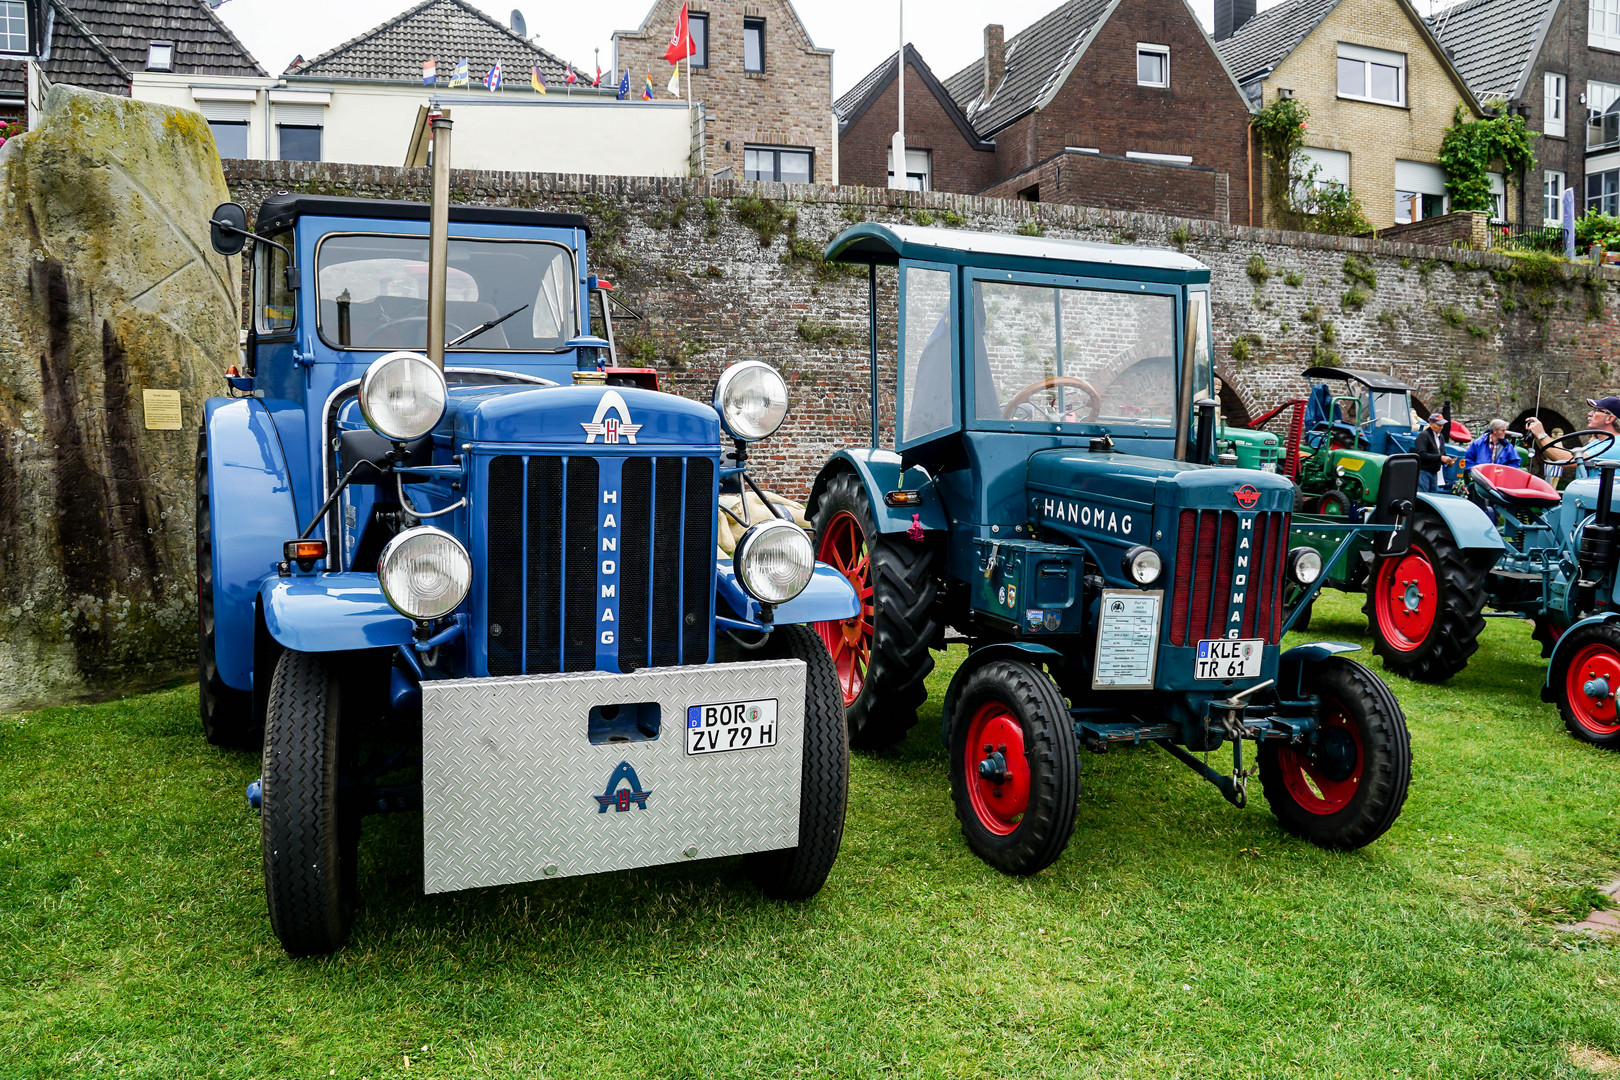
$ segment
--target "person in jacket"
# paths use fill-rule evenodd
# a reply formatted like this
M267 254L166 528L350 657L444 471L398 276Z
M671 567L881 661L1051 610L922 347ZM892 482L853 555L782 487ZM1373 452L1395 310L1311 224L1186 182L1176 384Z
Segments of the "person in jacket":
M1417 435L1413 449L1418 459L1420 471L1418 490L1424 492L1438 492L1442 468L1453 463L1455 459L1445 453L1445 441L1444 437L1445 419L1440 413L1434 413L1428 419L1428 425Z
M1520 459L1517 451L1506 437L1508 425L1505 420L1497 418L1490 421L1486 432L1471 442L1465 455L1465 470L1484 464L1501 464L1520 467Z

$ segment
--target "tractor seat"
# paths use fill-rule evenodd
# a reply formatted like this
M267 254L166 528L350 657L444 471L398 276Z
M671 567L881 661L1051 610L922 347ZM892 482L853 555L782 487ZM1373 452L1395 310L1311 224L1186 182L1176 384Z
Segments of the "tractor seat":
M1559 505L1562 498L1550 484L1520 468L1502 464L1483 464L1470 469L1470 477L1487 497L1511 509L1540 510Z

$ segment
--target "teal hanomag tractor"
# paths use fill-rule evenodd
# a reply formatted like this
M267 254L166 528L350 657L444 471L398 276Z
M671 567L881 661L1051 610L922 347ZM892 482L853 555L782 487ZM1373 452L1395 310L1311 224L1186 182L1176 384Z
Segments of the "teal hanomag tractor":
M871 267L873 446L839 452L819 471L809 500L820 558L843 571L864 601L860 616L818 624L839 672L853 744L870 748L895 744L915 723L934 651L960 641L970 648L941 703L954 802L970 847L1006 873L1032 874L1059 857L1076 821L1080 746L1099 753L1119 744L1155 743L1206 777L1239 807L1254 774L1282 827L1325 848L1359 848L1381 835L1401 812L1410 776L1409 736L1397 700L1375 674L1343 655L1356 647L1329 642L1279 649L1291 613L1283 598L1291 584L1306 604L1315 594L1323 559L1311 548L1288 549L1294 488L1284 477L1198 463L1213 460L1214 401L1194 403L1212 391L1208 269L1185 255L1137 248L867 223L838 235L825 257ZM878 273L877 266L898 266L896 450L878 449ZM1404 545L1410 493L1364 532ZM1232 772L1219 774L1193 754L1232 747Z
M1314 547L1327 561L1326 586L1363 593L1375 650L1389 670L1419 681L1440 682L1460 672L1477 649L1487 595L1486 576L1505 550L1502 538L1488 515L1463 497L1425 492L1417 494L1411 521L1412 544L1404 552L1381 556L1378 537L1365 533L1340 551L1348 528L1376 513L1392 460L1408 461L1417 435L1412 422L1411 386L1384 374L1340 368L1312 367L1303 372L1309 394L1253 419L1249 429L1225 426L1216 440L1220 455L1231 463L1278 473L1298 483L1299 507L1292 520L1292 543ZM1260 427L1285 413L1291 413L1285 440ZM1466 448L1454 445L1447 451L1460 460Z

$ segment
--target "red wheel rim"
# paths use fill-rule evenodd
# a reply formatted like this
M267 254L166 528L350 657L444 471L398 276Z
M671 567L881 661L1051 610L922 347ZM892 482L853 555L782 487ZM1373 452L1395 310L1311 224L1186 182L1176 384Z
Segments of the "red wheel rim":
M1620 657L1610 645L1592 644L1583 647L1576 653L1567 670L1564 690L1570 711L1580 726L1594 735L1611 736L1620 732L1620 719L1617 715L1615 692L1620 686ZM1593 685L1601 681L1601 686Z
M1389 645L1400 651L1411 652L1421 647L1432 631L1438 614L1439 600L1437 581L1432 565L1421 551L1414 546L1405 556L1384 560L1380 565L1375 586L1375 612L1381 635Z
M1009 835L1017 829L1028 806L1030 786L1030 771L1024 748L1024 736L1020 723L1004 703L992 701L981 706L970 719L964 752L965 782L971 806L980 824L995 835ZM1003 775L986 776L980 765L1000 766Z
M861 605L859 614L851 619L816 623L817 630L834 661L846 708L850 707L861 694L869 665L875 616L870 578L870 555L859 523L851 513L840 510L829 524L820 541L817 559L832 566L845 576L855 590Z
M1335 762L1325 755L1314 761L1302 750L1286 744L1279 749L1278 761L1285 787L1296 804L1309 813L1326 816L1344 809L1356 795L1364 767L1364 754L1359 730L1336 702L1324 697L1319 746L1335 747L1345 753L1353 753L1353 764L1346 775L1342 760Z

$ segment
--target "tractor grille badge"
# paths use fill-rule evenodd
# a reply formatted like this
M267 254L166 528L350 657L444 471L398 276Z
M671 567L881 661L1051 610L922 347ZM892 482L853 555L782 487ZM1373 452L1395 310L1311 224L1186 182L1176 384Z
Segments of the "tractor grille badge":
M622 761L611 773L604 794L592 796L598 802L598 814L605 814L611 806L617 812L624 812L635 806L645 810L650 790L644 791L633 767L626 761ZM621 782L627 783L629 787L619 788Z
M1234 495L1239 505L1245 509L1252 509L1260 499L1260 493L1252 484L1245 484L1234 491Z
M587 434L586 444L594 443L599 435L604 444L618 444L622 439L632 445L636 444L636 435L643 425L630 423L630 412L620 394L613 390L608 390L602 396L595 411L593 421L589 423L582 422L581 426ZM610 410L616 413L616 417L606 416Z

